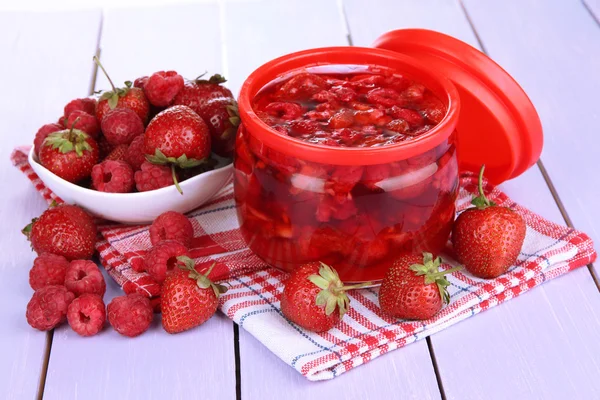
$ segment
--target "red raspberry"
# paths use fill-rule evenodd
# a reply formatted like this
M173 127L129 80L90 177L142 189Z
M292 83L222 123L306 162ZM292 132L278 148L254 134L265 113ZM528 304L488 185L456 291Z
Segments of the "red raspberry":
M139 135L131 142L126 152L125 159L135 171L139 170L142 164L146 161L144 149L144 135Z
M49 253L43 253L34 260L33 266L29 274L29 281L30 285L34 291L38 290L46 286L53 285L64 285L66 271L69 266L69 261L64 257L60 255L56 255Z
M377 88L368 92L366 97L368 101L372 104L380 104L387 107L390 107L398 103L398 100L400 96L399 93L392 89L386 88Z
M152 248L146 255L144 259L147 271L151 277L161 284L166 278L168 273L174 269L179 263L176 257L185 256L190 257L186 247L178 241L168 240L160 243Z
M134 177L137 190L141 192L159 189L165 187L172 185L173 181L171 169L167 166L155 165L147 161L145 161L141 166L140 170L135 172Z
M139 294L128 294L130 295L116 297L108 304L107 309L108 318L109 322L116 331L124 336L133 337L137 336L145 332L149 327L153 319L153 310L150 299Z
M49 134L65 129L63 126L56 123L49 123L51 124L46 124L41 127L37 132L34 139L34 150L36 155L39 155L39 151L41 148L44 141Z
M134 186L134 174L132 168L124 161L115 161L107 159L101 163L93 166L91 175L93 187L97 190L102 192L117 193L127 193L131 192Z
M115 147L105 158L105 160L122 161L126 162L126 154L129 146L125 144L123 144Z
M89 135L95 139L99 136L100 132L100 127L98 122L96 118L93 114L89 114L85 112L80 110L76 110L71 113L68 118L66 124L67 128L70 129L73 125L77 119L79 119L75 125L75 128L81 130Z
M108 142L115 146L121 144L129 144L137 136L144 133L144 126L142 121L138 115L132 110L128 108L116 108L106 113L103 118L101 124L102 130Z
M178 241L188 248L190 246L193 235L193 228L191 223L187 217L179 212L169 211L158 216L149 228L150 237L152 245L156 245L165 240L173 240Z
M151 104L160 107L164 107L169 105L184 85L183 77L174 71L159 71L150 76L144 84L143 88L146 95Z
M75 260L70 263L69 269L67 269L64 286L78 297L86 293L91 293L102 297L106 290L106 284L103 275L97 266L93 261L85 260Z
M350 110L345 109L337 113L332 117L330 119L328 124L330 128L335 129L346 128L351 126L354 122L354 113Z
M399 119L403 119L408 123L411 128L418 128L424 125L424 119L420 113L416 111L411 109L403 108L395 106L390 109L390 113L394 118Z
M68 103L64 108L64 117L68 118L72 112L79 110L95 116L96 104L96 100L91 98L81 98L79 99L75 99Z
M292 120L298 118L305 112L302 106L298 104L289 102L274 102L266 106L264 110L269 115L277 117L284 120Z
M106 312L105 305L101 297L95 294L89 293L85 293L71 302L68 308L67 317L70 327L78 334L85 337L94 335L101 331L106 320Z
M136 78L133 84L134 87L138 88L143 89L149 77L147 76Z
M334 94L337 98L338 99L343 102L349 102L354 101L357 97L357 93L352 89L348 87L342 86L335 86L330 89L330 92Z
M33 295L27 306L26 317L28 324L36 329L44 331L52 329L65 320L68 307L75 297L73 293L69 292L63 285L50 285L37 290Z
M277 93L277 97L292 99L301 99L308 98L324 89L328 86L326 81L321 77L317 75L309 73L300 73L290 79L281 86Z

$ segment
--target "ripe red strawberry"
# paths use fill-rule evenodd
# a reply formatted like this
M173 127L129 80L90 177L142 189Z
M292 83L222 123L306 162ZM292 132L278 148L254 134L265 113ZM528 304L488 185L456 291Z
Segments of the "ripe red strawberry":
M34 150L36 155L39 155L39 152L42 146L44 141L49 134L59 131L61 131L65 128L63 126L56 123L49 123L51 124L46 124L41 127L37 132L34 139Z
M117 332L125 336L134 337L144 333L149 327L153 319L153 310L149 298L136 293L123 296L116 297L107 305L107 314L109 322Z
M179 258L184 264L181 269L167 278L162 286L161 299L162 325L166 332L173 334L184 331L200 325L207 321L216 311L218 304L218 296L227 290L224 286L213 283L208 277L214 265L210 267L206 273L202 274L196 271L193 260L186 257Z
M157 245L161 242L167 240L174 240L183 244L184 246L189 247L194 234L193 227L189 219L183 214L173 211L167 211L156 218L149 229L150 238L153 245Z
M65 122L65 126L77 129L82 131L86 133L93 138L97 139L100 134L100 125L96 118L94 114L89 114L83 111L77 110L71 113Z
M107 159L101 163L94 166L91 173L93 187L98 191L112 193L127 193L131 192L134 186L134 173L131 167L124 161L116 161Z
M126 157L126 156L129 146L125 144L123 144L115 147L103 160L123 161L127 162Z
M97 57L94 57L94 60L106 76L112 88L113 91L103 92L98 102L96 109L96 117L100 124L102 123L104 115L109 111L116 108L127 108L133 110L140 118L144 124L148 121L149 111L149 103L145 96L143 90L137 87L133 87L130 81L125 82L125 88L116 88L112 81L100 63Z
M59 205L48 209L38 218L34 219L31 223L22 230L31 242L32 249L39 254L47 252L63 256L69 260L80 259L88 259L92 257L95 247L97 232L96 226L91 216L77 206L71 205Z
M425 320L431 318L442 308L443 303L449 303L449 295L446 288L449 284L445 275L463 268L457 267L443 271L439 271L439 267L442 261L438 256L435 260L431 253L423 253L423 256L415 255L405 255L400 257L388 271L382 282L379 294L379 303L382 311L394 317L404 319Z
M187 82L174 99L173 101L173 105L184 105L189 107L197 113L199 113L202 106L210 100L217 99L221 99L227 101L234 99L232 92L220 84L226 82L225 78L217 73L207 80L199 79Z
M67 315L67 319L70 326L73 330L80 335L85 337L94 335L101 331L106 320L106 312L105 305L101 297L95 294L85 293L71 302L68 308Z
M204 121L208 127L211 136L212 150L217 154L224 157L232 157L236 134L240 121L237 104L233 98L229 99L218 98L209 100L198 108L197 113Z
M346 294L347 290L365 286L371 283L351 286L344 286L335 270L326 264L317 262L304 265L294 271L285 283L284 291L281 296L281 310L285 317L305 329L316 332L321 332L329 330L339 323L349 307L350 301Z
M149 124L144 135L145 139L144 145L146 157L151 163L161 165L170 164L173 171L174 182L181 194L182 192L175 177L175 166L182 168L191 168L199 165L208 159L211 149L210 145L211 140L208 128L202 119L189 107L179 105L168 108L157 115Z
M98 162L99 156L99 149L96 141L84 132L71 127L71 129L55 132L49 135L45 140L40 151L39 158L42 165L56 175L72 183L76 183L90 176L93 166Z
M43 253L34 260L33 266L29 274L29 281L30 285L34 291L50 285L64 285L66 272L69 266L69 262L65 257L58 255L47 253Z
M27 306L26 317L28 324L36 329L44 331L51 330L66 319L68 307L75 297L73 293L69 292L63 285L50 285L37 290L33 295Z
M160 71L153 74L145 81L143 86L144 92L152 105L159 107L165 107L169 105L184 85L184 78L175 71Z
M101 125L103 133L109 143L114 146L131 143L134 138L144 133L144 125L142 121L135 112L127 108L117 108L113 110L110 110L105 114Z
M526 234L526 225L522 217L514 211L506 207L500 207L488 200L483 191L483 178L484 166L482 166L479 176L479 197L475 197L471 202L476 206L466 210L459 215L453 227L452 240L457 258L469 272L478 277L486 279L498 277L506 272L510 266L514 265L521 250Z
M87 113L91 115L95 115L96 105L96 100L92 98L78 98L80 99L75 99L68 103L64 108L64 113L63 118L67 119L73 111L82 111Z

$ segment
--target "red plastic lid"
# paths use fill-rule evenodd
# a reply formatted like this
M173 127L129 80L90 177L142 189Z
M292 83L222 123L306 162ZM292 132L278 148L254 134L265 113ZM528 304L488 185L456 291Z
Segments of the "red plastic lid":
M478 172L482 164L486 164L486 177L494 183L499 183L517 176L536 163L542 150L543 138L541 122L533 104L518 83L503 69L483 53L463 42L450 36L438 32L420 29L404 29L389 32L378 38L372 46L378 48L390 50L413 57L429 67L447 76L456 86L460 96L461 108L457 129L457 151L460 170Z

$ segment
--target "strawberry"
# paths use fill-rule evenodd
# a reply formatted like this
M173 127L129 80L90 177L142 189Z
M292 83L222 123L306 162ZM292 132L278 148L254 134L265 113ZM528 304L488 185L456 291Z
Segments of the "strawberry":
M424 320L431 318L441 309L444 303L448 303L450 298L447 288L450 282L443 276L463 268L457 267L443 271L439 271L439 267L442 262L440 256L434 259L431 253L423 253L423 256L415 255L405 255L396 260L383 279L379 294L379 303L382 311L394 317L403 319Z
M337 273L333 268L323 263L316 262L303 265L294 271L285 283L285 287L281 296L281 311L286 318L305 329L316 332L324 332L334 327L341 321L349 306L350 300L346 294L347 290L370 285L371 283L349 286L344 286Z
M32 249L39 254L50 253L63 256L69 260L84 259L90 259L94 253L97 231L94 219L78 206L70 205L59 205L47 209L40 217L35 219L21 231L31 242Z
M75 183L90 176L93 166L98 162L99 156L99 149L96 141L83 131L72 128L68 130L63 130L49 134L44 141L39 154L40 163L46 168L56 175L70 182ZM73 125L78 121L76 120Z
M96 116L97 120L101 125L104 115L109 111L116 108L127 108L133 110L140 118L145 125L148 120L150 106L142 88L133 87L130 81L125 81L125 87L121 88L116 88L106 71L99 61L97 57L94 57L94 61L103 72L107 78L112 88L112 91L103 92L98 102L96 109Z
M233 98L229 99L220 98L209 100L198 108L196 111L206 124L208 126L211 137L212 148L215 153L224 157L232 157L236 133L240 122L237 104Z
M144 148L146 157L151 163L161 165L170 164L173 172L173 180L180 193L182 192L175 176L175 166L182 168L191 168L199 165L206 161L210 155L210 147L211 139L207 125L193 110L186 106L178 105L169 108L161 112L149 123L144 136Z
M224 286L213 283L208 277L213 268L214 264L203 274L196 271L193 260L187 257L178 257L178 260L184 265L180 265L181 270L169 276L163 283L161 295L162 326L170 334L181 332L193 328L202 324L212 317L216 311L218 304L218 296L227 290Z
M184 105L189 107L197 113L200 114L202 106L210 100L219 99L226 101L229 101L234 99L232 92L220 84L226 82L225 78L217 73L207 80L204 80L199 78L193 81L188 81L179 91L173 100L173 105Z
M526 225L522 217L510 208L497 206L494 202L488 200L483 191L483 174L485 166L482 166L479 175L479 196L474 198L471 203L476 206L470 208L460 214L453 227L452 234L452 240L457 258L469 272L478 277L486 279L498 277L506 272L510 266L514 265L521 250L526 234Z

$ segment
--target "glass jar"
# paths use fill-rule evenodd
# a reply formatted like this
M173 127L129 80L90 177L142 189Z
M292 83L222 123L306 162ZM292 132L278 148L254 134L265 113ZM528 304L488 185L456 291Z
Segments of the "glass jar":
M438 254L446 245L455 215L455 202L458 191L458 166L456 152L456 127L459 109L459 98L455 86L446 78L413 59L387 50L352 47L316 49L290 54L267 63L250 75L242 87L239 99L240 126L236 140L234 166L234 192L241 232L250 249L267 263L288 272L307 262L320 261L335 267L343 281L354 282L379 280L400 254L430 252ZM251 106L256 95L265 85L287 74L313 66L326 65L364 65L388 68L424 85L445 105L446 113L439 123L429 131L409 141L377 147L333 147L310 143L278 133L259 118Z

